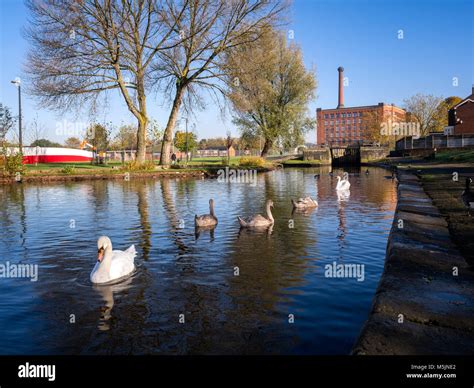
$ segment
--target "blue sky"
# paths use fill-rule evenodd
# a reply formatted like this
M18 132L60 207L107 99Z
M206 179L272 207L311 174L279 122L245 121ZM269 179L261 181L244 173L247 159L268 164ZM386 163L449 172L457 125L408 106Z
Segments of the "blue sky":
M345 106L351 106L374 104L381 102L402 104L404 99L416 93L424 93L447 97L453 95L464 97L470 93L474 78L473 44L474 40L474 1L470 0L402 0L398 1L380 0L326 0L294 0L288 29L293 31L295 40L302 48L307 67L315 66L318 81L317 98L310 105L312 115L317 107L330 108L337 106L337 66L343 66L350 84L345 88ZM26 10L22 0L0 0L0 102L8 106L17 114L17 90L10 82L17 76L22 77L22 69L28 48L21 31L27 20ZM88 112L62 114L38 108L31 97L23 94L23 113L26 126L36 117L44 128L44 137L62 142L65 138L57 135L55 129L60 122L89 122ZM239 131L233 126L229 114L224 118L210 100L206 110L197 112L193 121L199 138L222 136L230 129L235 136ZM118 95L111 95L109 107L96 119L100 122L136 123ZM168 109L161 96L149 96L149 113L162 127L166 124ZM309 133L306 140L314 141L314 133ZM29 138L27 126L25 136L27 144ZM458 81L458 86L452 85L455 77Z

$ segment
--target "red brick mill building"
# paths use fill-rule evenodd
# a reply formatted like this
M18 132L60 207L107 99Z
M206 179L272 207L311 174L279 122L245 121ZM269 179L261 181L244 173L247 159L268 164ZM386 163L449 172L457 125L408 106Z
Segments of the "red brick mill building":
M404 122L406 115L406 111L392 104L379 103L375 105L352 107L344 107L344 88L343 84L344 68L338 67L339 79L339 89L338 106L334 109L325 109L317 108L316 144L320 145L343 146L361 144L369 142L367 134L368 128L363 118L366 113L377 112L385 120Z

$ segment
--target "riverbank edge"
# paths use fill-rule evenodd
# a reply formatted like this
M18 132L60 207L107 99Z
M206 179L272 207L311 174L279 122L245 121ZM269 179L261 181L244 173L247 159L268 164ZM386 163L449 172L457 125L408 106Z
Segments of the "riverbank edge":
M277 167L260 167L256 168L232 166L223 166L216 167L199 168L192 170L180 171L180 169L173 169L150 171L128 171L78 174L34 174L30 175L26 174L21 176L21 182L17 181L14 176L10 177L0 176L0 185L5 185L23 183L37 183L60 182L74 182L100 180L119 180L142 179L171 178L217 178L219 170L224 170L228 167L230 169L251 170L255 170L259 173L272 171Z
M388 239L384 269L372 303L371 311L352 349L352 355L439 355L472 354L474 341L474 307L472 295L474 295L474 275L451 239L447 221L441 214L423 188L421 181L415 174L398 169L398 199L391 230Z

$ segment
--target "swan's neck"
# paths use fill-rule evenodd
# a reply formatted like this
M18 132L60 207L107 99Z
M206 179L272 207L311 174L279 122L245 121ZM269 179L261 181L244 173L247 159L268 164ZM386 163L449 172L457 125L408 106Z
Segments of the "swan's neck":
M214 206L213 202L210 202L210 206L209 204L210 210L210 215L213 217L215 217L214 210Z
M104 256L102 261L100 264L100 268L104 270L105 271L109 271L111 265L112 259L112 246L110 245L108 245L104 252Z
M270 221L274 221L274 219L271 212L271 208L270 204L267 204L266 210L267 216L267 217Z

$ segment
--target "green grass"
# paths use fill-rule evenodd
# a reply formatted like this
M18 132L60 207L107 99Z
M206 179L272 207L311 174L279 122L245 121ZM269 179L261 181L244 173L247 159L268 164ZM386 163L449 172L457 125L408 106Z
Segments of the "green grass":
M436 156L435 160L438 162L474 162L474 150L467 150L463 151L442 151L437 153Z
M124 172L121 168L122 162L115 161L102 165L98 165L87 162L48 163L41 163L37 165L30 164L25 166L27 175L81 175L106 174L120 174ZM227 165L227 157L206 157L204 158L195 158L186 165L184 161L169 169L160 170L165 173L185 173L206 170L206 168L219 168ZM241 157L230 157L230 166L238 166ZM152 172L138 170L137 172ZM154 162L158 166L158 159Z
M190 162L189 160L188 165L203 166L207 165L212 166L219 166L223 165L223 161L227 162L227 157L204 157L202 158L193 158ZM238 157L231 157L230 160L230 165L235 164L237 165L241 157L237 156ZM186 164L185 163L185 162L181 161L180 165Z
M105 170L110 169L114 166L119 166L122 164L119 162L108 163L107 165L96 165L86 162L70 162L68 163L39 163L38 165L30 164L26 165L27 171L42 171L46 170L53 171L59 171L67 166L71 166L78 170Z
M284 165L290 166L307 165L313 165L317 166L321 165L321 161L319 160L305 160L293 159L289 159L291 160L287 160L282 163Z

